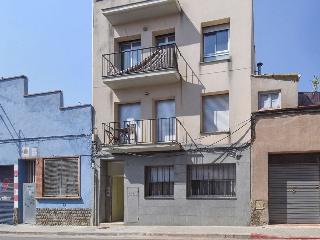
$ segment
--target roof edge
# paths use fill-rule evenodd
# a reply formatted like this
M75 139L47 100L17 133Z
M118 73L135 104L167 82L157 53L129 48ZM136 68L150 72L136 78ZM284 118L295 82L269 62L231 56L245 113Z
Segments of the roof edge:
M320 105L310 105L306 106L298 106L294 108L284 108L274 109L262 110L254 112L252 112L252 115L255 116L274 115L284 113L289 113L308 112L320 112Z
M256 75L252 74L251 76L255 78L263 78L279 80L290 81L299 81L301 76L300 74L295 73L291 73L289 74L268 74Z

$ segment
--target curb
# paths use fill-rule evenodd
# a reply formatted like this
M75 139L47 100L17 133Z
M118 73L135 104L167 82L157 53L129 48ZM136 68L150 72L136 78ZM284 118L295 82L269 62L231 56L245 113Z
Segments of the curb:
M235 239L233 238L242 239L250 239L250 234L224 234L196 233L150 233L140 232L142 233L136 232L137 233L129 232L123 232L119 233L115 232L104 232L106 233L100 232L31 232L15 231L17 232L11 231L0 231L0 235L28 235L30 236L35 235L39 236L40 235L48 235L53 236L51 235L64 236L98 236L121 237L125 236L130 237L138 237L136 236L145 237L154 237L177 238L206 238L211 239L216 238Z
M209 239L221 238L226 239L283 239L290 240L288 239L297 240L320 240L320 237L294 236L282 236L263 234L252 233L244 234L237 234L215 233L176 233L138 232L73 232L61 231L55 232L47 231L43 232L29 231L16 231L0 230L0 235L17 235L40 236L49 236L47 235L54 236L52 235L61 236L89 236L122 237L138 237L136 236L144 237L158 237L173 238L198 239L196 238Z
M279 236L263 234L258 234L252 233L250 237L252 238L250 239L284 239L301 240L299 239L304 240L311 239L316 240L320 240L320 237L315 237L299 236Z

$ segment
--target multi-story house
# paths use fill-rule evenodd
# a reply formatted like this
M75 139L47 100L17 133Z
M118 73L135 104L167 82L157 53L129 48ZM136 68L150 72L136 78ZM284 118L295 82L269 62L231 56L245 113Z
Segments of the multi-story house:
M191 225L250 225L250 119L252 108L251 76L254 72L253 13L253 0L203 0L197 1L179 0L93 0L93 85L94 127L97 145L95 156L95 166L97 171L95 179L95 224L106 222L122 221L126 224Z

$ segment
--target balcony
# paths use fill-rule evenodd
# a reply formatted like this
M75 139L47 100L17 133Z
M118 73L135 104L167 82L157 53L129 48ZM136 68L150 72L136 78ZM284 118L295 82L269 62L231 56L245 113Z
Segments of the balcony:
M113 26L140 21L146 20L150 19L169 15L174 14L178 14L181 10L178 0L150 0L146 1L142 1L135 3L128 4L107 8L102 10L104 15Z
M180 75L178 69L178 57L179 51L175 44L170 44L168 45L139 49L108 54L104 54L102 57L102 78L104 83L112 89L118 89L138 87L180 82Z
M175 118L165 118L141 120L137 120L118 122L103 123L103 132L104 132L102 148L106 151L113 153L142 152L172 151L180 150L182 147L181 143L186 142L189 136L178 119L174 117Z

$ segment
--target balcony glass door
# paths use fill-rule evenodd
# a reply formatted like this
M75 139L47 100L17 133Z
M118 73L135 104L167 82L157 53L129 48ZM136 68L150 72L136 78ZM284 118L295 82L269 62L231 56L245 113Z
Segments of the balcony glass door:
M142 54L141 47L141 42L140 40L138 41L133 41L120 43L120 62L121 70L125 70L130 68L136 65L140 62L141 62L141 52Z
M157 136L157 142L169 142L176 141L176 129L175 108L175 101L173 100L165 100L161 101L157 101L156 104L156 115L157 121L156 119L157 124L156 128Z
M139 122L141 114L141 108L140 103L133 103L131 104L123 104L119 105L119 121L117 129L118 136L120 144L133 144L139 142L140 136L140 122Z

